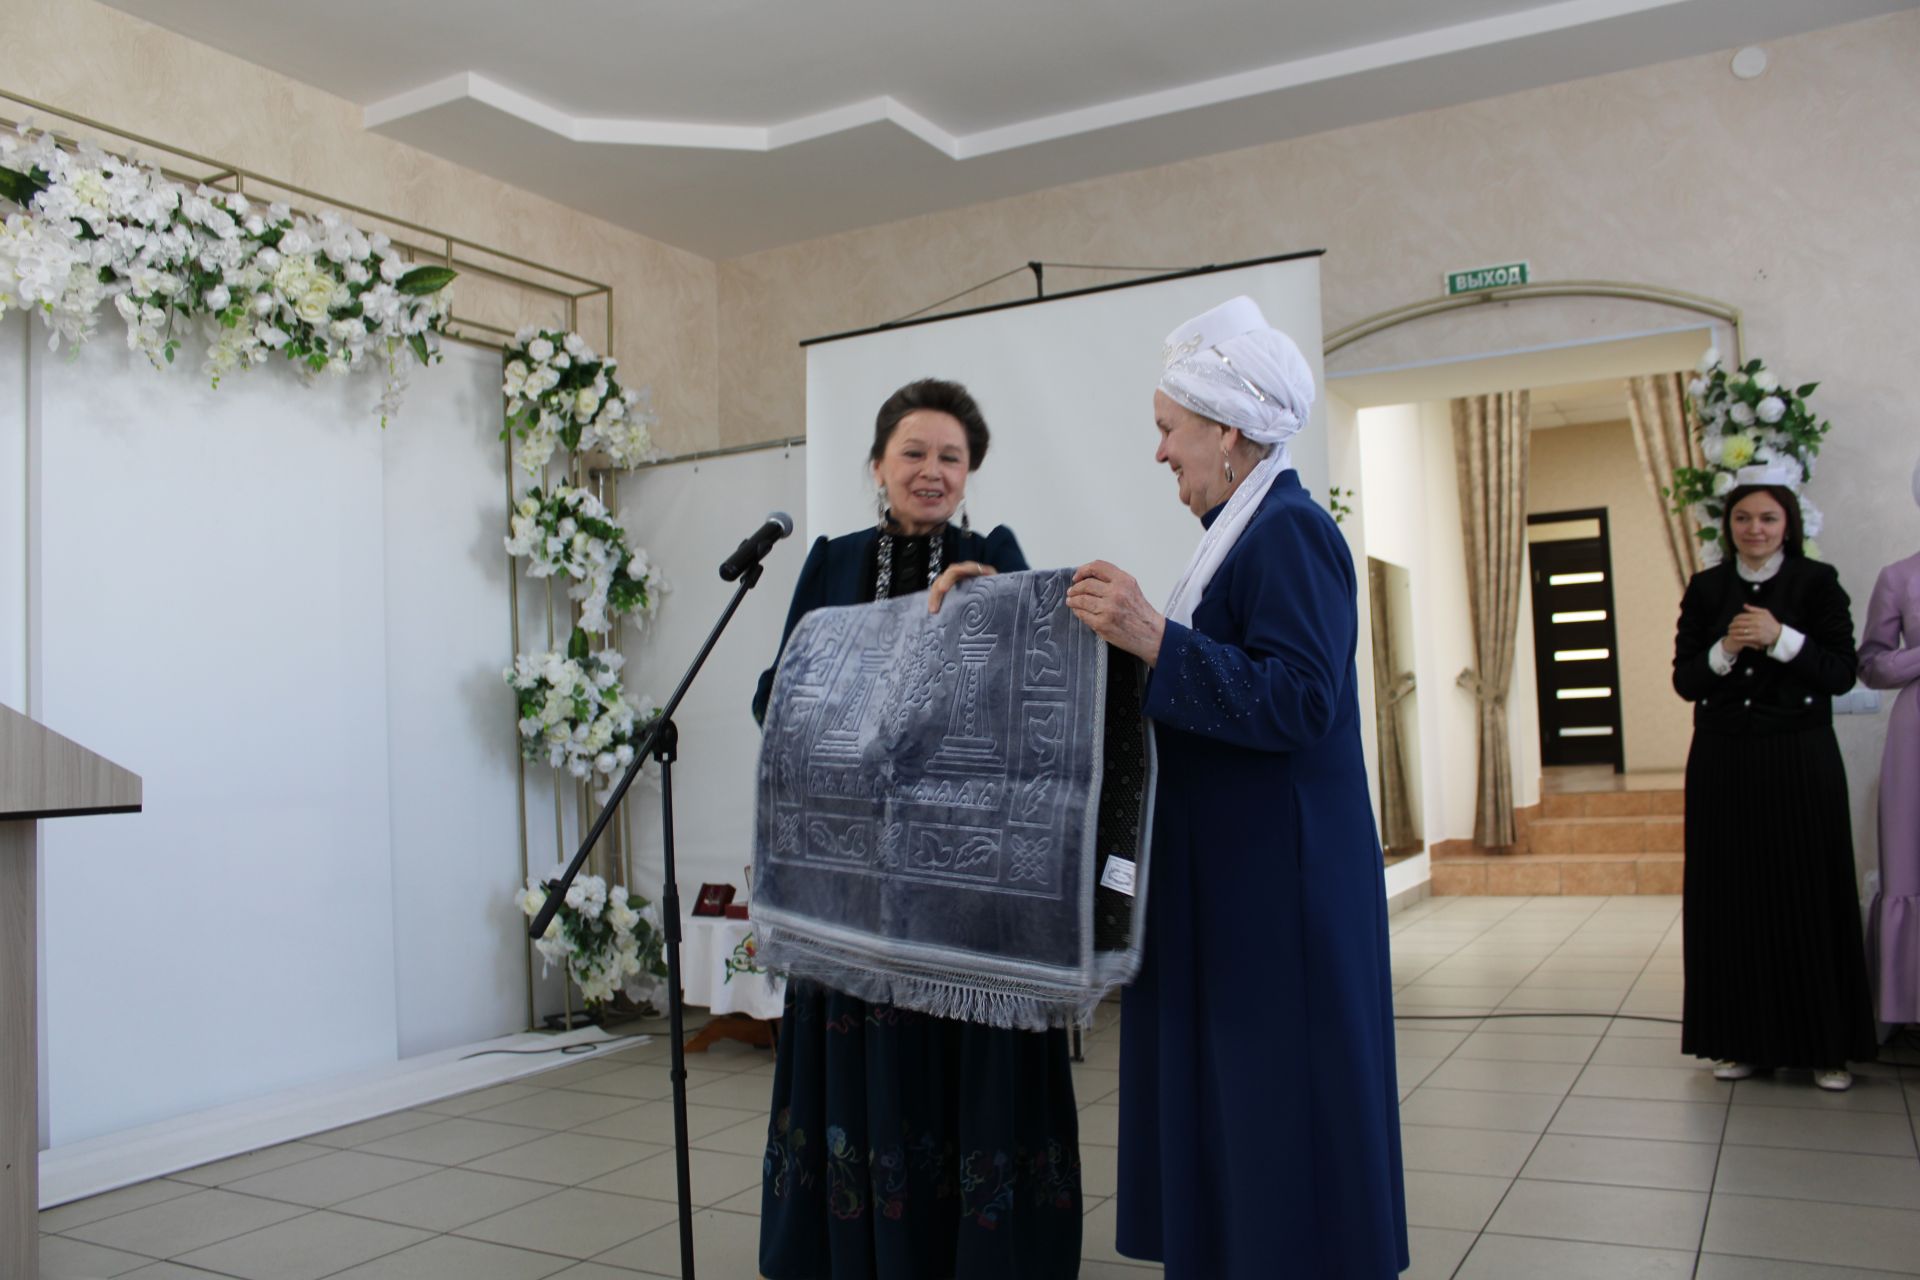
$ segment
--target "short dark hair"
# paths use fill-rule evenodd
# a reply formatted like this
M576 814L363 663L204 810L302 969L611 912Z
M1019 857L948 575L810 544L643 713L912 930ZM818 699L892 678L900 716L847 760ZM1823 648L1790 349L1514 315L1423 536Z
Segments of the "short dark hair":
M898 424L911 413L924 410L936 411L950 415L960 423L967 439L969 454L969 471L977 470L983 463L990 442L990 432L981 410L965 386L957 382L928 377L911 382L891 394L878 411L869 462L879 463Z
M1786 530L1781 547L1790 558L1804 556L1802 516L1797 496L1791 489L1780 485L1742 485L1733 489L1725 496L1721 524L1723 545L1729 555L1737 553L1730 526L1735 505L1755 494L1763 493L1774 499L1785 512Z

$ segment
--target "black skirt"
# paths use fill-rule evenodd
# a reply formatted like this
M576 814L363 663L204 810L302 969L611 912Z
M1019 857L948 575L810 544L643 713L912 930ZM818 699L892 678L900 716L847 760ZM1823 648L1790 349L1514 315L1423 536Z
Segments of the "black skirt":
M1686 769L1684 921L1685 986L1682 1052L1765 1067L1829 1069L1876 1057L1844 767L1832 728L1759 736L1729 736L1696 730Z
M1031 1032L980 1026L874 1004L798 980L791 982L779 1037L762 1195L760 1271L772 1280L1068 1280L1080 1271L1083 1214L1076 1112L1065 1031Z

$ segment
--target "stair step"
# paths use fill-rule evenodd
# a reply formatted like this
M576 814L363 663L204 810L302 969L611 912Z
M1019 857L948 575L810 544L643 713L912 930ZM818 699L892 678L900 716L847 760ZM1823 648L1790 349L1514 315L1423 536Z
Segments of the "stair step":
M1676 853L1684 851L1684 818L1670 816L1542 819L1530 824L1529 845L1533 852L1554 855L1582 853Z
M1543 794L1541 802L1541 817L1548 819L1590 817L1677 816L1684 813L1684 792L1679 790L1644 790L1638 791Z
M1431 893L1436 896L1469 895L1510 896L1598 896L1681 893L1684 879L1684 857L1677 854L1579 855L1560 857L1525 856L1448 859L1432 865Z

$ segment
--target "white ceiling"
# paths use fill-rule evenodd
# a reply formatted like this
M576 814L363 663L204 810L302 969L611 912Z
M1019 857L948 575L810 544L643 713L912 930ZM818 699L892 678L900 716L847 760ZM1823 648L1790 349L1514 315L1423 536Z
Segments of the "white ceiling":
M718 258L1078 180L1775 38L1917 5L1920 0L1085 0L473 0L247 0L106 0L115 7L361 104L367 127L673 244Z
M1530 426L1535 429L1619 422L1627 420L1627 385L1623 378L1532 389L1530 396Z

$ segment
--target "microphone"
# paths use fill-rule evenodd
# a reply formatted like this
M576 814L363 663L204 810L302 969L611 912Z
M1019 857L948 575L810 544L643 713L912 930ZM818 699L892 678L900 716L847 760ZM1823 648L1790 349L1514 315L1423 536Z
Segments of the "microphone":
M739 545L720 567L719 575L722 580L730 582L739 578L751 567L757 565L771 550L775 542L790 535L793 529L793 519L785 512L775 511L770 513L765 523Z

